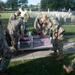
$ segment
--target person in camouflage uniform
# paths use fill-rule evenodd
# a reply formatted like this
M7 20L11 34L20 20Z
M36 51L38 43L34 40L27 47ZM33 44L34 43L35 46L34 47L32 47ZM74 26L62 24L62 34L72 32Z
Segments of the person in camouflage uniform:
M17 18L20 14L19 10L18 12L17 10L16 12L11 14L9 18L8 24L12 23L10 22L17 19L16 16ZM6 31L6 40L9 46L11 46L11 38L7 30Z
M75 71L75 57L71 62L71 63L68 67L65 65L63 65L63 68L68 74L72 72L73 71Z
M65 65L63 65L63 68L68 74L72 72L73 71L75 71L75 57L71 62L69 66L68 67ZM75 49L75 44L73 45L74 47Z
M37 16L34 22L34 25L35 33L40 34L41 36L43 35L41 34L46 35L48 30L47 24L48 20L46 14L43 13L41 16Z
M20 36L24 36L24 32L22 24L23 24L23 19L25 18L21 17L19 19L11 21L11 22L7 27L8 32L11 38L11 42L13 49L14 47L15 55L19 54L18 53L18 47L17 49L18 45L18 41Z
M34 26L35 30L36 28L36 33L40 33L42 35L46 35L49 29L52 33L52 38L53 48L54 52L50 54L52 55L57 54L57 50L59 50L59 57L55 59L57 60L60 60L64 58L62 52L63 54L63 37L64 29L61 27L60 26L58 22L58 21L53 18L48 18L47 20L47 16L44 12L42 15L42 17L38 17L35 19Z
M23 17L24 17L23 23L24 31L25 34L28 32L26 31L28 19L30 18L30 15L28 11L26 10L24 5L20 5L22 6L19 8L20 13L21 12L20 16Z
M6 73L4 73L8 66L11 58L10 49L5 39L4 30L3 29L3 25L0 19L0 55L1 59L0 64L0 75L6 75Z

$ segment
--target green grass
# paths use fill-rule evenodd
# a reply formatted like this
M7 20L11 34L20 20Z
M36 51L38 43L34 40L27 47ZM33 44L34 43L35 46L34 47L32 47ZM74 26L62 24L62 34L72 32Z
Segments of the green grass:
M66 35L70 35L75 34L75 25L63 25L64 30L65 28L65 33Z
M64 28L66 32L75 32L75 25L63 25L63 29Z
M58 56L50 56L43 58L34 59L21 61L11 62L9 66L10 68L11 66L11 68L8 73L8 75L67 75L65 71L62 66L64 65L64 64L68 66L73 58L75 57L75 54L68 54L63 56L65 57L64 60L58 61L57 61L54 59ZM70 73L72 74L68 74L71 75L75 75L75 72Z

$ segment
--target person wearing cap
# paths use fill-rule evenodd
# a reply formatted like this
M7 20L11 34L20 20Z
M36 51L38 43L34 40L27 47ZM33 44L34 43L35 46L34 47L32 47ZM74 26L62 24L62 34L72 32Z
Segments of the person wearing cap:
M63 53L63 39L64 29L61 27L60 26L58 21L52 17L53 18L47 18L47 17L46 13L42 13L40 18L39 16L35 19L34 24L34 29L35 29L37 34L39 34L42 38L44 34L45 36L48 32L49 29L52 34L52 38L53 48L54 52L49 54L53 55L56 54L57 54L57 50L59 50L58 58L56 58L56 60L60 60L64 58Z
M24 31L25 34L28 32L26 31L28 19L30 18L30 15L28 11L26 10L24 5L20 5L22 6L19 8L20 13L21 12L20 16L23 17L24 17L23 23Z
M7 70L9 63L10 63L11 57L10 49L6 41L4 33L2 21L0 19L0 59L1 57L0 64L0 75L6 75L5 71ZM0 16L1 18L1 14Z
M23 17L19 17L19 19L11 21L11 23L9 23L9 25L7 27L8 32L11 38L11 44L14 50L16 56L18 53L19 52L17 46L18 48L18 40L21 35L23 37L24 36L24 32L22 24L23 24L23 20L24 18Z

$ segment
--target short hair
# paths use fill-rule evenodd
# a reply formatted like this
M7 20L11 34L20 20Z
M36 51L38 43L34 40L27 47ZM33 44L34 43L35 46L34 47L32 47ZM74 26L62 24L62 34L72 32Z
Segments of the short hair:
M16 11L17 15L20 15L22 13L20 11Z
M42 17L43 17L47 19L47 14L46 13L42 13Z

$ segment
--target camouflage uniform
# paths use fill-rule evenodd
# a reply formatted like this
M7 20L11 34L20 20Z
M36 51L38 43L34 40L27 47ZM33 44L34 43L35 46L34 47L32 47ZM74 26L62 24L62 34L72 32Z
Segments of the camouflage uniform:
M38 16L38 18L37 16L34 22L34 29L36 29L36 33L37 32L41 34L46 35L48 31L48 29L47 24L43 24L41 20L41 17Z
M11 37L11 43L13 47L17 50L19 50L17 48L18 42L19 36L20 38L21 28L23 26L21 26L23 22L20 21L20 19L12 21L11 22L8 26L7 28L9 33Z
M11 38L8 32L8 30L6 30L6 40L9 46L11 46ZM11 21L16 20L16 15L14 13L12 14L11 15L9 18L8 24L12 23L11 22Z
M52 40L54 52L58 52L56 51L59 50L59 54L62 54L63 50L63 38L64 40L63 36L64 30L62 27L61 28L59 24L55 19L52 18L48 20L51 22L50 30L52 31ZM56 39L55 34L56 32L58 35L58 37Z
M8 25L12 22L10 21L16 20L16 17L20 15L20 13L21 12L17 11L16 12L10 15ZM8 30L6 30L6 40L9 46L11 46L11 38L8 32Z
M58 21L53 18L49 18L48 21L48 23L47 24L43 24L41 20L41 17L37 17L35 20L34 24L34 28L37 30L35 31L44 35L46 35L49 29L51 31L52 35L52 40L54 51L54 52L58 52L56 51L59 50L59 53L62 54L63 48L63 35L64 29L61 27L60 26L58 22ZM58 34L58 37L57 38L53 35L56 33Z
M2 72L6 70L9 64L10 60L10 50L7 43L5 39L3 28L3 26L0 20L0 54L1 58L0 67L0 72Z
M9 22L10 24L12 20L16 20L16 15L14 13L10 15L12 16L9 17Z
M75 71L75 57L71 62L71 63L68 67L71 71Z

